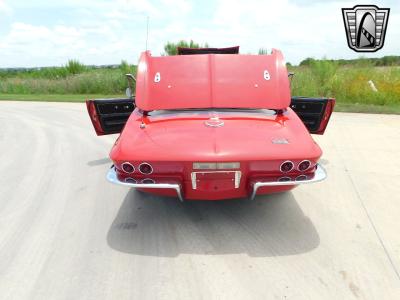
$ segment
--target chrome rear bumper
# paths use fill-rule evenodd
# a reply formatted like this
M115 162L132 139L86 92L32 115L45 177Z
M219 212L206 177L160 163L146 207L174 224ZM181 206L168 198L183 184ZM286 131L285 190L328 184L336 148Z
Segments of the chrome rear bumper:
M175 190L180 201L184 203L184 197L183 199L181 184L167 183L133 183L121 181L117 177L116 171L114 166L111 166L106 176L107 180L113 183L125 186L136 188L141 188L164 189L173 189ZM298 181L294 180L292 181L271 181L265 182L259 181L252 183L252 192L250 198L252 200L256 197L257 191L260 187L269 186L279 186L296 185L312 183L318 182L324 180L327 176L326 172L323 167L318 163L313 177L309 179Z
M175 190L180 201L182 202L184 201L181 190L181 185L179 184L165 183L131 183L122 181L117 178L117 176L116 171L114 166L111 166L106 176L107 180L113 183L130 187L137 188L142 188L163 189L173 189Z
M253 190L250 199L252 200L255 198L257 191L260 187L267 186L280 186L295 185L313 183L318 182L324 180L327 176L325 169L319 164L317 164L314 174L313 178L308 179L304 180L282 181L278 181L258 182L254 182L252 186L253 186Z

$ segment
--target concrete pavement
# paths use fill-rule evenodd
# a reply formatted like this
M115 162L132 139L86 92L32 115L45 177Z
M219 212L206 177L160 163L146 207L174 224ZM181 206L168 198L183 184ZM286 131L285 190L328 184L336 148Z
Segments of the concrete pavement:
M110 164L108 153L116 136L96 137L83 104L18 102L0 102L0 275L0 298L5 299L400 299L400 116L335 113L324 136L314 136L324 151L322 162L330 176L325 182L301 186L289 193L260 197L253 201L189 202L181 204L177 199L154 196L110 184L104 178Z

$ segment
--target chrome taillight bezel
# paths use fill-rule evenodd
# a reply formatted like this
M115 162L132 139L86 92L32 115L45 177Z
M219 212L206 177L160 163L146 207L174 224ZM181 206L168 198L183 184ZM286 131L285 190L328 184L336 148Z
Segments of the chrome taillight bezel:
M279 169L282 173L286 173L291 172L294 168L294 163L292 161L288 160L287 160L283 162L282 162L279 168ZM292 165L291 169L286 171L282 170L282 166L287 163L291 163Z
M299 163L297 166L297 170L301 172L304 172L310 169L312 164L311 161L306 159L307 160L303 160L300 162ZM308 162L309 164L307 168L303 170L300 169L300 165L305 162Z
M300 175L298 175L295 179L295 181L303 181L308 179L308 177L306 175L302 174Z
M141 183L144 184L154 184L156 183L154 179L148 178L146 178L142 180Z
M135 168L134 165L129 162L125 162L121 164L121 167L122 171L128 174L131 174L135 172ZM124 169L124 165L128 165L132 167L133 170L130 172L129 172Z
M285 176L278 178L278 180L276 181L281 182L288 182L293 180L291 178L287 176Z
M149 175L153 173L153 169L152 165L146 162L142 162L138 167L139 172L144 175ZM145 173L141 170L141 166L143 166L144 165L148 165L150 167L151 171L149 173Z
M129 177L128 177L123 180L127 183L137 184L137 180L133 178Z

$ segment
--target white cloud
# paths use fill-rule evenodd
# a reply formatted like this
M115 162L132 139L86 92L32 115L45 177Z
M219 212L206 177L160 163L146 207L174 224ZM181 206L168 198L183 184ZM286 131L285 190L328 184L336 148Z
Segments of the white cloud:
M148 15L152 15L157 16L161 15L161 12L159 8L157 8L157 5L152 4L150 1L146 0L116 0L116 2L120 9L124 9L124 8L129 12L140 13L144 13Z
M57 25L53 27L37 26L18 22L11 25L11 30L4 38L0 40L0 63L1 67L30 66L63 65L68 59L75 58L89 64L116 63L123 57L125 57L124 49L129 49L129 45L122 42L117 39L111 29L106 26L102 27L90 27L78 28L69 26ZM95 35L101 36L96 41L88 42Z
M85 1L75 0L51 2L42 0L26 3L15 1L11 3L0 0L0 14L7 12L17 11L18 5L30 8L32 19L35 15L35 10L45 8L69 13L51 21L44 19L33 19L34 23L27 19L3 18L0 30L0 67L59 65L63 64L70 58L76 58L87 64L97 64L118 63L122 58L135 63L141 51L145 49L146 33L146 16L150 17L148 47L155 56L163 52L163 45L168 41L187 40L191 39L201 43L208 42L211 46L220 47L241 45L241 53L255 53L262 47L282 49L288 62L297 63L307 57L353 58L360 56L347 47L341 12L341 7L353 7L356 3L350 1L286 0L248 0L244 1L232 0L218 0L215 4L206 0L200 3L187 0L119 0L109 1L93 0ZM384 49L365 56L380 56L399 53L400 45L400 16L397 2L380 3L379 7L392 7Z
M325 55L332 58L347 57L347 58L356 57L360 55L347 48L347 45L341 11L341 7L353 7L356 3L352 2L332 1L302 1L274 0L249 0L245 1L231 0L219 0L214 18L215 30L209 30L210 43L214 44L214 40L224 44L230 42L234 44L241 43L242 52L257 52L259 47L278 48L283 50L287 60L297 63L306 57L311 56L319 58ZM386 40L385 49L373 54L366 54L366 56L379 56L398 53L400 42L399 26L394 24L400 21L399 14L395 15L393 9L390 17L388 34ZM202 36L208 35L203 29ZM383 3L378 6L386 7Z
M170 11L179 14L185 14L189 13L192 9L192 4L190 1L184 0L161 0L161 3L164 4L165 7L169 8Z
M7 15L11 15L13 10L12 9L4 0L0 0L0 15L4 14Z

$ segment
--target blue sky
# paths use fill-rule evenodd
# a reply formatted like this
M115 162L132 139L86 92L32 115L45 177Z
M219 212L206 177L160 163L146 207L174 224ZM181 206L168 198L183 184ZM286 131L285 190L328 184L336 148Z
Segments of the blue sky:
M351 7L362 2L348 1L290 0L250 0L242 1L228 0L204 1L176 0L125 0L93 1L63 0L59 1L39 0L30 2L19 0L0 0L0 67L20 67L53 66L65 64L68 59L77 59L86 64L117 64L123 59L135 64L140 53L145 49L146 37L146 18L150 18L148 48L155 55L162 53L165 41L177 41L181 39L192 39L198 42L208 42L211 46L222 47L241 45L241 53L256 53L260 47L282 49L287 61L298 64L305 57L355 58L361 55L348 49L341 14L341 7ZM384 48L376 53L364 55L368 57L379 57L385 55L400 55L400 0L366 2L361 4L375 4L381 7L390 7L391 11Z

